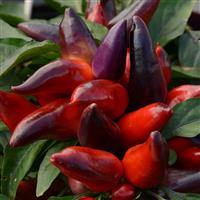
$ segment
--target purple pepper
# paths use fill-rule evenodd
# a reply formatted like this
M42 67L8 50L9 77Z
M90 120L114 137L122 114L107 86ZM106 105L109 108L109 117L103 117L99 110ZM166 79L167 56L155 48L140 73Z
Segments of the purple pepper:
M66 59L75 59L79 58L84 60L91 65L91 61L96 51L96 45L94 40L92 36L87 27L81 18L77 15L73 9L70 8L65 10L64 18L63 19L60 25L60 42L62 54L62 57Z
M121 145L120 134L120 130L117 124L116 124L104 114L102 110L94 103L85 108L85 109L82 114L78 133L78 138L81 145L93 148L98 149L114 152L118 151Z
M25 22L18 24L18 26L17 27L27 35L32 38L38 41L49 40L51 40L56 43L59 43L59 26L55 25L48 24L35 22Z
M128 89L130 100L131 108L139 108L154 102L164 102L166 98L167 92L167 85L165 81L158 61L155 54L151 38L147 28L145 24L141 18L136 15L133 19L133 29L131 32L130 44L131 56L130 55L131 62L130 77L128 85Z
M123 75L125 67L126 58L127 40L126 21L122 20L114 26L113 26L105 37L101 44L97 50L97 51L92 62L92 69L93 73L96 78L101 78L115 80L119 80Z

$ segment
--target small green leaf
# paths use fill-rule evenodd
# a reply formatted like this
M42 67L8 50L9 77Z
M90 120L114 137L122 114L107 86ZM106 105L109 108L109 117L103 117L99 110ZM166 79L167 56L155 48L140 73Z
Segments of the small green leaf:
M1 77L1 76L6 74L8 71L17 66L25 62L27 62L43 54L45 54L48 52L52 52L59 51L59 46L54 43L49 41L39 42L31 41L16 51L14 55L6 59L0 67L0 79Z
M178 78L193 79L200 79L200 68L188 67L173 66L172 69L173 78Z
M66 8L70 7L77 11L78 13L82 13L82 3L81 1L73 0L63 0L65 1L61 0L45 0L47 3L48 4L53 8L57 10L58 12L63 13L65 9Z
M6 196L2 194L0 194L0 200L8 200L10 199Z
M200 194L190 193L183 193L175 192L168 188L164 188L163 190L167 195L170 199L171 200L199 200L200 198Z
M40 152L41 148L42 148L46 141L39 141L37 142L23 147L13 148L12 148L8 146L6 147L3 161L1 176L2 174L1 181L1 192L6 195L11 199L9 200L14 200L16 193L17 188L19 183L24 177L32 165L34 161Z
M151 35L154 42L154 43L158 42L163 46L167 44L170 41L181 35L184 31L188 20L194 6L197 1L195 0L191 0L187 1L183 0L161 0L157 10L156 11L151 21L149 26Z
M189 31L185 33L180 37L179 42L179 49L178 54L181 65L191 67L200 68L200 31L190 31L189 29Z
M177 158L177 154L176 153L173 149L170 149L169 154L169 158L168 165L171 166L176 163Z
M56 144L54 146L49 149L44 158L40 166L38 173L37 181L36 194L37 197L41 196L48 190L52 183L60 173L59 169L54 166L50 163L50 158L53 153L57 152L65 147L74 145L76 143L72 142L64 142Z
M49 200L74 200L73 196L67 196L63 197L51 197L47 199Z
M15 26L19 23L25 21L25 17L24 6L23 2L16 2L18 3L12 2L7 2L0 5L0 19L2 19L11 25Z
M195 99L190 99L186 101L176 105L174 109L174 112L172 116L164 128L162 132L163 136L167 139L169 139L176 136L185 137L194 137L200 134L200 98L193 98Z

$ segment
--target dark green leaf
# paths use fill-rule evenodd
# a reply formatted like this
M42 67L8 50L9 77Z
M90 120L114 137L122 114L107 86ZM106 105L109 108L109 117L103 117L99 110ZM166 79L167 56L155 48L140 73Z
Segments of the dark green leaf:
M167 188L162 189L164 190L164 191L170 199L171 200L199 200L200 198L200 194L190 193L181 193L175 192Z
M169 41L179 36L184 32L186 25L186 24L194 6L197 1L195 0L188 1L182 0L161 0L159 6L152 19L149 26L151 35L154 42L154 43L159 42L162 46L166 45Z
M200 79L200 68L187 67L183 67L173 66L172 69L173 79L179 78L190 79Z
M177 160L177 156L176 152L172 149L170 149L169 154L169 158L168 165L171 166L174 164L175 164L176 160Z
M67 196L63 197L51 197L47 199L49 200L74 200L73 196Z
M24 21L25 19L24 5L23 2L16 2L18 3L12 2L7 2L0 5L0 19L2 19L8 23L15 26L19 23Z
M6 196L2 194L0 194L0 200L8 200L10 199Z
M65 147L74 145L76 143L72 142L64 142L56 144L49 149L44 158L40 166L38 173L37 181L36 196L38 197L43 195L45 191L47 191L51 185L52 183L56 178L59 174L60 173L59 169L54 166L50 163L50 158L52 154L59 151Z
M45 143L45 141L40 141L23 147L13 148L7 146L5 150L4 158L3 162L1 176L2 174L1 183L1 192L6 195L11 199L9 200L14 200L18 184L24 177L32 165L34 161L40 152L40 151L42 147Z
M189 31L185 33L180 37L179 42L179 50L178 52L179 56L179 60L181 64L181 65L191 67L199 67L200 69L200 31L190 31L189 29ZM200 74L199 75L200 77Z
M193 137L197 136L200 132L200 98L193 98L195 99L190 99L186 101L176 105L174 109L174 112L172 116L164 128L162 132L163 136L167 139L177 136L186 137Z
M59 50L58 45L57 45L54 43L49 41L39 42L31 41L29 42L21 48L16 51L14 55L6 59L2 65L1 64L0 71L0 78L2 78L1 76L3 76L7 73L13 68L22 64L23 63L30 61L35 58L43 54L45 54L48 52L58 52Z
M58 11L58 12L63 13L65 9L65 8L70 7L76 10L77 12L82 13L82 3L81 1L73 0L74 1L70 0L45 0L50 6Z
M0 39L11 38L15 38L22 39L26 41L28 41L32 40L32 39L28 37L21 32L17 29L11 26L2 20L0 20L0 24L1 30Z

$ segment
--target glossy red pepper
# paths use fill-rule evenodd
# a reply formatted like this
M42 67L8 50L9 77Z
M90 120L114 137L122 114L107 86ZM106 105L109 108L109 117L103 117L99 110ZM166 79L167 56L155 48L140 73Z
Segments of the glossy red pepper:
M82 112L87 105L81 102L67 103L64 99L62 100L57 100L38 109L34 112L24 118L17 126L10 140L10 145L13 147L20 146L36 141L40 139L51 139L64 140L77 137L77 132Z
M133 16L138 16L142 18L146 24L148 24L150 20L157 8L159 4L160 0L137 0L133 2L133 4L129 6L121 12L111 20L110 21L108 25L110 27L111 27L115 24L119 22L119 21L123 19L127 20L127 21L128 27L127 25L128 31L130 31L132 24L132 20Z
M46 103L46 102L54 100L60 97L65 97L70 95L76 87L82 83L86 82L93 79L91 68L87 63L77 59L72 61L68 60L60 60L54 61L42 67L38 70L29 78L25 82L18 86L12 86L12 90L18 93L23 94L33 95L37 97L41 101L42 99ZM43 99L47 99L45 101Z
M116 124L104 114L102 110L94 103L90 105L83 111L81 118L78 134L79 144L80 142L81 146L85 146L97 149L105 150L111 152L116 152L120 149L121 145L120 130L117 124Z
M179 86L173 89L168 93L166 103L167 101L167 105L168 103L170 107L174 107L175 105L184 101L191 98L198 97L200 96L200 85L183 85Z
M148 139L145 143L138 145L135 146L131 148L126 152L122 162L126 179L134 186L143 189L149 189L157 186L162 183L166 173L168 158L168 148L167 144L159 132L152 132Z
M33 104L24 98L24 97L17 94L12 93L3 91L0 91L0 119L7 125L11 132L11 134L14 130L16 126L23 118L37 109Z
M126 90L123 86L118 83L112 81L100 79L98 80L93 80L81 85L76 88L72 94L71 101L72 102L84 102L88 104L95 103L103 110L105 114L109 116L111 119L116 118L117 118L123 114L128 105L128 95Z
M93 149L86 147L71 146L66 148L62 151L60 153L56 153L51 156L51 161L55 166L59 168L64 175L69 176L80 181L93 191L96 192L103 192L108 191L114 188L118 183L123 174L123 170L122 165L119 159L112 154L108 152L100 150Z
M95 198L91 197L82 197L78 200L95 200Z
M64 17L60 25L60 44L61 48L62 56L65 59L73 59L80 58L87 62L87 63L91 64L91 61L95 53L96 49L96 45L94 40L92 36L87 27L80 17L77 15L73 9L70 8L65 10Z
M158 43L155 49L156 54L161 68L164 76L165 80L167 83L168 85L171 81L172 77L171 67L168 57L167 53Z
M110 199L115 200L133 200L134 198L135 196L136 198L136 189L131 185L127 183L123 183L125 184L121 184L112 190L112 198Z
M116 11L115 4L114 0L88 0L87 3L86 16L85 14L86 19L87 19L94 22L107 26L108 22L116 15Z
M81 182L77 180L70 177L68 177L68 183L71 190L73 194L80 194L86 192L88 190L85 185Z
M128 86L131 108L139 108L154 102L165 102L167 94L167 85L165 81L164 77L154 50L152 41L147 27L140 17L135 16L133 19L133 29L130 36L131 40L130 45L131 54L130 59L131 57L131 62L130 77Z
M118 124L121 130L121 135L124 148L126 149L135 145L138 144L142 143L147 140L147 139L152 131L161 130L165 124L166 124L170 117L171 117L172 113L171 109L166 105L161 103L155 103L144 107L136 111L126 114L119 120Z

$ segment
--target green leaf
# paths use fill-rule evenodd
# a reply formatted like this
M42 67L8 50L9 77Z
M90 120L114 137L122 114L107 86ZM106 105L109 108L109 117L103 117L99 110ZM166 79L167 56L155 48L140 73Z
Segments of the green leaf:
M164 128L162 132L163 136L167 139L169 139L176 136L185 137L194 137L200 134L200 98L193 98L195 99L190 99L186 101L176 105L174 109L174 112L172 116Z
M173 39L181 35L184 31L189 17L195 4L198 1L194 0L188 0L190 1L181 0L161 0L159 6L154 15L151 21L149 26L151 35L154 42L154 43L158 42L163 46Z
M0 194L0 200L8 200L10 199L6 196L2 194Z
M173 66L172 69L173 80L175 78L195 79L200 79L200 68L188 67Z
M200 31L190 31L189 29L189 31L185 33L180 37L179 42L179 47L178 54L181 65L186 66L195 67L200 68Z
M73 196L67 196L63 197L51 197L47 199L49 200L74 200Z
M7 2L0 5L0 19L2 19L11 25L15 26L19 23L25 21L25 17L24 6L23 2L16 2L18 3L12 2Z
M169 154L169 158L168 165L171 166L174 164L175 164L176 160L177 160L177 156L176 152L172 149L170 149Z
M13 68L21 65L26 62L30 61L35 58L43 54L45 54L48 52L58 52L59 50L59 46L54 43L49 41L39 42L31 41L16 51L15 54L10 57L6 59L0 67L0 78L5 75Z
M59 151L65 147L74 145L76 143L72 142L64 142L56 144L54 146L49 149L44 158L40 166L38 173L37 181L36 194L37 197L41 196L48 190L52 183L60 173L59 169L54 166L50 163L50 158L52 154Z
M32 165L34 161L40 152L41 148L42 148L46 141L38 141L38 142L31 144L27 146L15 148L12 148L8 146L6 147L4 157L1 175L2 175L1 182L1 192L6 195L11 199L9 200L14 200L16 193L17 188L19 183L24 177Z
M170 199L171 200L199 200L200 198L200 194L190 193L183 193L175 192L169 189L169 188L165 188L163 189L164 191Z
M82 13L82 2L75 0L71 1L73 0L63 0L65 1L61 0L45 0L47 3L48 4L53 8L57 10L58 12L63 13L65 9L65 8L70 7L77 11L78 13Z

